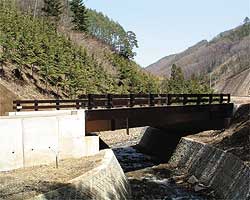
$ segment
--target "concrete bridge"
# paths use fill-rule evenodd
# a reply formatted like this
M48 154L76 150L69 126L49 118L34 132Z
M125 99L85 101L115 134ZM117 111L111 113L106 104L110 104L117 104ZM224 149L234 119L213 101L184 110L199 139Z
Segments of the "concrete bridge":
M155 147L159 147L159 151L164 152L171 152L178 143L180 138L184 135L204 130L215 129L221 129L226 127L232 115L234 106L230 101L230 94L158 94L102 95L90 95L82 96L82 98L75 100L17 100L13 102L13 108L15 112L8 113L8 116L0 117L0 171L9 170L24 167L44 164L72 157L79 157L92 155L99 151L99 140L98 136L89 136L88 133L102 131L124 129L129 133L129 128L149 126L152 127L149 132L146 132L139 145L140 149L150 153L152 148L157 152ZM159 133L159 129L163 134Z

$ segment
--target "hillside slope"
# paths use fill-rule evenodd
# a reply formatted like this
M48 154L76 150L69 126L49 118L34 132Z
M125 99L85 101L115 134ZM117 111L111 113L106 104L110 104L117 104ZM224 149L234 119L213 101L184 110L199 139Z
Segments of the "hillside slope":
M183 69L185 76L189 77L193 74L207 75L211 73L212 80L212 84L218 92L229 92L235 95L240 95L242 96L250 94L249 87L250 89L250 84L247 79L250 77L245 74L250 67L250 24L247 23L236 28L222 33L209 42L204 40L189 48L183 52L168 56L147 67L146 70L155 75L162 76L162 73L169 78L172 65L175 64Z
M201 54L208 43L205 39L195 45L180 53L167 56L161 59L155 63L150 65L151 66L146 67L146 70L156 75L160 76L164 75L169 77L170 75L172 65L175 64L183 69L185 65L186 66L186 70L184 70L184 72L186 76L190 76L192 72L195 72L194 68L193 70L194 65L198 66L198 69L201 61L196 61L196 63L193 63L194 58L197 54ZM189 67L191 70L191 72L188 71Z
M135 62L120 55L113 51L111 47L96 39L81 32L71 31L65 30L64 27L56 28L47 18L39 17L35 18L28 13L21 12L14 7L0 4L0 76L2 79L0 83L13 92L20 98L79 98L82 94L93 93L123 93L156 92L157 88L157 79L140 68Z
M223 78L217 81L214 85L214 89L217 91L219 91L225 93L230 93L236 96L246 96L250 95L250 69L246 69L240 73L238 73L230 77L223 79Z

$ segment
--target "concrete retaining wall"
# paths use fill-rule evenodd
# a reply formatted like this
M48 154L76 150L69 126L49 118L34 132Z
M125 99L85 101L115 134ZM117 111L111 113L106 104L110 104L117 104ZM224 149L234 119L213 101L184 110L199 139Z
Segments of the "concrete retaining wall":
M142 129L141 133L142 137L140 141L136 146L137 150L138 150L143 153L150 155L151 157L156 159L156 160L164 162L169 160L169 159L172 155L181 138L181 135L170 133L168 131L155 128L151 127L146 127Z
M66 199L83 199L108 200L112 199L113 200L123 200L130 199L130 189L129 184L126 177L115 156L112 150L108 149L100 151L105 154L104 158L99 166L89 171L81 176L71 180L67 186L58 189L47 193L43 194L31 199L38 200L52 200L59 199L57 200Z
M243 163L240 159L233 155L211 146L206 144L197 142L188 138L182 138L170 162L175 164L179 167L184 168L187 170L188 175L193 175L197 177L200 182L212 188L220 197L224 199L237 200L241 199L242 200L250 198L250 168Z
M6 171L18 168L50 163L60 159L71 158L71 157L76 158L84 156L92 155L99 152L99 139L97 136L85 137L85 110L80 111L74 111L66 113L56 112L49 114L44 113L42 114L37 113L35 115L27 113L22 115L3 117L0 118L0 171Z

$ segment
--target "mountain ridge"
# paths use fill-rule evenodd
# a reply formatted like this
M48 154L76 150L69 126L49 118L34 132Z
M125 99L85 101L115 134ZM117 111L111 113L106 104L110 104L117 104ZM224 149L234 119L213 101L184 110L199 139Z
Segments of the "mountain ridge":
M208 83L209 81L209 77L212 76L212 85L217 92L221 92L225 91L230 92L233 94L242 95L250 95L249 87L250 89L250 83L244 86L245 88L243 93L243 89L239 89L240 93L235 90L229 90L227 84L232 80L230 79L245 70L250 68L250 23L248 22L235 28L225 31L219 34L209 41L203 40L188 48L180 53L174 54L164 57L156 62L146 67L146 70L155 75L159 76L163 76L169 78L171 72L171 68L173 64L175 64L180 67L183 71L186 78L190 77L194 74L204 76ZM220 83L220 86L216 86L216 83Z

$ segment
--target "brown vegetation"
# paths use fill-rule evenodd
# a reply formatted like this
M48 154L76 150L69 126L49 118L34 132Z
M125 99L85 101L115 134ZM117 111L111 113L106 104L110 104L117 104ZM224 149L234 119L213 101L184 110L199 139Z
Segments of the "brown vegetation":
M247 23L236 28L220 34L215 38L209 42L204 40L189 48L183 52L168 56L147 67L148 71L156 75L160 76L164 75L169 77L171 72L171 66L175 64L183 69L185 77L189 77L193 74L207 76L207 82L209 82L209 76L211 75L212 84L217 92L228 92L234 95L240 95L242 96L250 94L249 88L250 88L249 76L247 75L250 71L246 71L250 68L250 24ZM238 74L242 73L242 75Z

